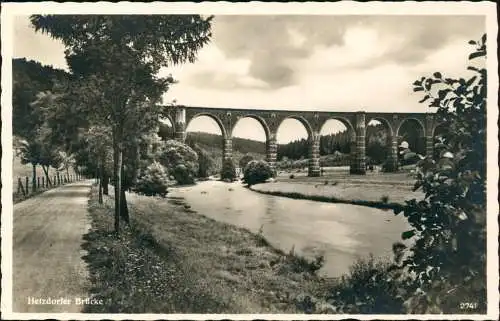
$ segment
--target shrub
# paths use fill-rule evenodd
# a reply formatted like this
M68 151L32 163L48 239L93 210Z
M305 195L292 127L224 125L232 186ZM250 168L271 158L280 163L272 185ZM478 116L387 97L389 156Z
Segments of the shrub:
M274 172L272 168L266 161L260 160L254 160L249 162L245 168L244 173L243 181L250 186L256 184L265 182L268 179L274 177Z
M222 180L234 181L236 178L236 168L234 163L232 159L225 159L222 164L221 177Z
M135 191L141 194L149 196L154 196L159 195L163 197L167 194L168 182L168 174L166 168L157 162L152 162L144 171L143 175L138 179L135 187Z
M389 314L404 313L404 307L400 292L401 285L398 280L396 272L390 269L392 265L390 261L375 260L372 255L367 259L358 259L350 268L349 274L343 276L333 284L329 289L328 302L337 308L339 313L354 314L371 314L382 313Z
M188 169L186 165L182 164L180 164L175 167L173 171L173 175L178 184L193 184L194 182L194 177L192 172Z

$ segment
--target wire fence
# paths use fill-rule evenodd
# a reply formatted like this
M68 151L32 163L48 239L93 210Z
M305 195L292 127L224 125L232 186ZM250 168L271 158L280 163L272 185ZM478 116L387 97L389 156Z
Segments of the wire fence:
M17 185L17 189L13 193L14 198L14 202L18 201L23 200L39 193L47 190L53 188L66 184L86 179L87 178L79 174L62 174L58 173L55 175L48 175L50 176L43 175L35 177L33 176L18 177L14 182L14 185Z

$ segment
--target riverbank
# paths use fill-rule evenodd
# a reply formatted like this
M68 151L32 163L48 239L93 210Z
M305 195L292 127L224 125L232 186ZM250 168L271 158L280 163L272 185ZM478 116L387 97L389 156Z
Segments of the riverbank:
M400 208L404 201L414 198L418 199L423 198L424 194L420 191L413 191L414 180L411 180L403 176L399 177L394 175L367 176L362 178L352 177L345 178L337 175L328 177L306 177L304 176L296 178L278 177L275 181L267 183L259 184L250 187L251 190L264 194L287 197L295 199L303 199L324 202L349 204L367 206L382 209L393 209Z
M104 305L88 305L85 312L101 313L303 313L300 304L304 298L321 287L322 280L313 273L321 265L298 256L285 253L270 246L262 236L234 226L216 221L194 212L179 199L162 199L129 194L128 197L132 228L125 228L118 238L113 232L113 198L104 197L104 204L98 204L95 187L89 202L89 209L92 222L91 230L86 236L85 248L90 254L85 258L89 266L93 288L92 295L103 300ZM332 312L333 308L323 303L322 312Z

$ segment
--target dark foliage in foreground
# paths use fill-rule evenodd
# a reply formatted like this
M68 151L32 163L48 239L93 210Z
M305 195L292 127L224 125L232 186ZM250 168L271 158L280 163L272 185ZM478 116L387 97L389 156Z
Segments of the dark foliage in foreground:
M251 160L246 166L244 170L243 182L250 186L256 184L262 183L274 176L274 172L270 165L266 161L260 160Z
M221 177L222 180L231 181L231 182L235 180L236 178L236 167L232 159L225 159L223 162L222 166Z

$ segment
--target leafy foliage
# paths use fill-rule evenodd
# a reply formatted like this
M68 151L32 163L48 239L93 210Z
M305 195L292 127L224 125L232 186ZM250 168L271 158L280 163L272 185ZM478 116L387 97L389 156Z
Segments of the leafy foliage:
M192 148L182 143L175 140L168 140L160 147L158 159L161 164L167 168L170 173L172 173L179 184L189 184L194 182L194 178L198 173L199 168L198 161L198 155Z
M42 111L39 106L32 103L37 100L39 94L52 90L56 82L67 79L68 75L65 71L42 65L38 62L32 61L28 61L24 59L13 59L12 63L13 77L13 113L12 117L13 125L13 134L29 140L33 137L33 132L42 126L44 122L44 116Z
M160 196L165 197L167 193L168 185L168 172L166 168L157 162L153 162L147 167L142 176L138 179L134 190L147 196Z
M230 181L234 181L236 178L236 167L233 161L233 160L228 158L223 161L221 175L221 179L223 180Z
M194 176L192 172L188 169L186 165L182 164L179 164L174 167L172 174L177 182L177 183L182 185L187 184L193 184L195 180L194 181Z
M439 137L447 150L455 154L450 167L436 166L420 172L414 189L422 189L425 194L425 199L408 201L402 212L407 217L412 229L403 233L403 239L414 239L414 245L408 250L408 254L400 266L410 272L405 281L409 290L408 299L409 310L416 313L425 313L429 311L439 311L447 313L457 311L460 300L479 302L485 309L486 267L486 82L486 69L476 66L466 68L472 73L469 79L458 79L448 78L436 71L431 77L424 77L414 82L414 92L423 92L424 96L421 102L430 101L430 107L437 107L436 117L443 129ZM470 41L477 48L468 58L473 59L486 56L486 34L478 41ZM456 293L454 299L449 297L452 292Z
M367 259L360 259L353 264L350 268L349 274L341 277L331 288L327 299L329 303L337 308L337 312L349 314L405 313L400 286L402 285L395 281L397 272L391 270L391 262L377 261L371 256Z
M248 163L254 159L251 155L247 154L240 158L239 163L239 167L242 169L244 169Z
M198 161L199 167L198 171L197 176L201 178L206 178L212 174L214 173L215 162L210 156L207 151L198 145L195 145L194 149L196 152L198 156Z
M154 15L150 16L130 15L34 15L29 18L36 30L62 41L66 48L65 56L74 78L59 89L65 96L65 107L86 121L81 127L96 125L110 127L113 148L115 188L115 230L119 232L119 220L122 210L126 210L125 194L122 187L122 172L126 173L127 185L133 184L140 161L139 145L141 140L136 138L146 131L156 128L160 117L164 111L160 104L163 95L175 81L171 76L161 78L157 76L161 68L176 64L194 61L198 50L208 42L211 36L211 17L203 17L196 15Z
M262 183L274 176L274 172L272 168L266 161L260 160L253 160L248 163L244 170L244 174L243 181L250 186L255 184Z

